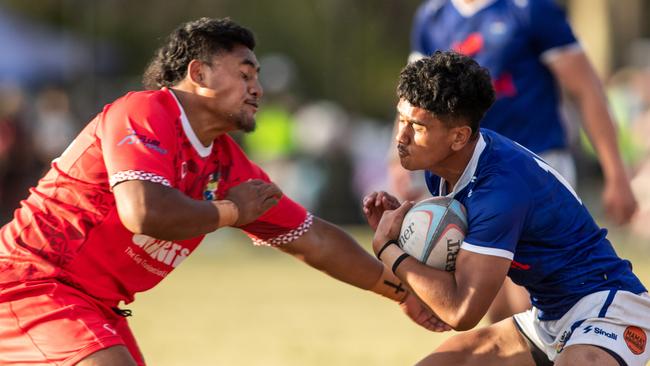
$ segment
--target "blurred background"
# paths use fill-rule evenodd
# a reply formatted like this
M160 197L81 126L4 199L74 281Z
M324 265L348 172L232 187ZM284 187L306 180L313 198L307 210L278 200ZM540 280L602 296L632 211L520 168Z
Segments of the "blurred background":
M0 219L5 222L51 162L102 107L128 91L141 89L141 74L155 50L179 23L200 17L230 17L256 32L265 98L258 114L258 128L254 134L235 136L249 154L290 196L318 215L350 229L363 244L369 243L369 233L363 227L360 200L366 192L387 188L386 165L396 99L394 94L397 77L407 58L412 17L421 0L225 0L163 1L0 0ZM133 324L145 355L152 365L390 365L414 363L445 339L416 329L392 304L334 282L269 249L251 248L246 239L228 230L209 237L203 248L165 282L136 302ZM558 1L566 10L576 33L602 78L618 123L621 146L641 209L632 225L612 230L617 250L641 260L640 278L648 284L648 251L650 239L650 103L650 0L566 0ZM597 162L577 130L571 133L578 163L579 191L600 222L606 226L599 201L601 177ZM564 110L570 118L580 118L568 101Z

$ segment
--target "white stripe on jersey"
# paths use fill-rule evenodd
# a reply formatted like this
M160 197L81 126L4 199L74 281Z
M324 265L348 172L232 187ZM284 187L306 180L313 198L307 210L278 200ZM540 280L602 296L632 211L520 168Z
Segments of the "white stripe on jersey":
M472 252L480 254L489 255L494 256L501 257L512 260L514 257L514 253L503 249L488 247L479 246L467 243L468 242L463 242L460 249L463 249Z

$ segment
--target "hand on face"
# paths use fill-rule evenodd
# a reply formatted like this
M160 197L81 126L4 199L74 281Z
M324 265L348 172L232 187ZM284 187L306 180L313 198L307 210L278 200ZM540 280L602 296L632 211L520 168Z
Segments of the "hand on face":
M376 231L380 219L385 210L394 210L400 206L399 201L393 196L383 191L378 192L373 192L364 197L363 202L363 211L369 224L373 231Z
M273 206L277 204L282 196L280 189L273 183L268 183L264 181L256 179L247 181L229 189L225 199L232 201L237 206L239 213L238 219L234 226L239 227L251 223Z

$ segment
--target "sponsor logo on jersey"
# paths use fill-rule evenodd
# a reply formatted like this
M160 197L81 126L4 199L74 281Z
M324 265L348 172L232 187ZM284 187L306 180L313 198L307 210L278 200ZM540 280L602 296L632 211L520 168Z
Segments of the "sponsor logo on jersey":
M647 341L647 336L644 330L638 327L632 326L628 326L624 332L624 339L628 347L633 354L638 355L642 354L645 350L646 345Z
M159 262L171 266L175 268L190 255L190 249L186 248L175 242L157 239L146 235L136 234L132 238L133 243L144 250L150 257Z
M117 146L127 145L131 145L140 143L152 150L156 151L161 154L167 154L167 150L161 147L160 141L148 137L142 134L138 134L134 129L127 128L128 133L123 139L118 142Z
M103 323L103 328L110 332L114 335L117 335L117 331L110 326L109 324L105 323L104 325Z
M604 336L613 340L617 340L618 336L617 334L613 332L609 332L606 330L602 329L598 327L593 327L589 325L584 328L583 333L586 334L590 333L593 330L594 335Z
M220 173L217 171L211 174L210 174L208 178L208 182L204 190L203 195L204 199L210 201L216 200L218 187L219 185Z

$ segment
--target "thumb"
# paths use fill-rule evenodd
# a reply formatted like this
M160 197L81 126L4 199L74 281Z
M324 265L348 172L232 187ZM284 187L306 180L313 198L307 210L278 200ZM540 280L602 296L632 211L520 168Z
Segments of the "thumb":
M398 208L394 210L394 215L397 217L404 217L410 209L414 206L414 202L412 201L404 201Z

